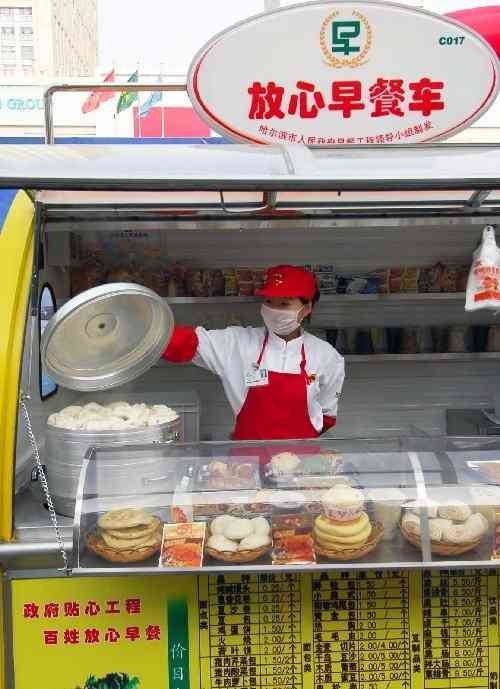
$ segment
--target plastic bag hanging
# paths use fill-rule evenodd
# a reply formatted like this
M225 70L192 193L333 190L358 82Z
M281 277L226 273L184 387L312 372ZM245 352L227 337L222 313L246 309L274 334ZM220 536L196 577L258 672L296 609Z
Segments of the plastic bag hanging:
M486 309L500 311L500 250L496 243L494 226L486 226L483 231L482 242L473 255L473 262L469 274L467 285L465 311L471 311Z

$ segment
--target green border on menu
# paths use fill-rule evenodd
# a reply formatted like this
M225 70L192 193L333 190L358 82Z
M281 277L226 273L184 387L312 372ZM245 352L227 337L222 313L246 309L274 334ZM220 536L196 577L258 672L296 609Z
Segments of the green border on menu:
M189 689L190 684L189 671L189 642L188 609L187 601L184 597L183 599L172 599L167 602L168 655L168 685L169 689Z

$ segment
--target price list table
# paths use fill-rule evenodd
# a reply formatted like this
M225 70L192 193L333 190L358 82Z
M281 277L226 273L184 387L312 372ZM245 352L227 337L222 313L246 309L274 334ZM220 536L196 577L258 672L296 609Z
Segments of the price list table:
M422 572L422 606L424 645L425 689L468 689L473 688L496 689L498 685L498 643L497 598L498 583L496 570L435 570Z
M200 577L198 582L200 633L200 684L202 689L234 687L296 689L301 689L303 685L302 630L302 605L301 584L302 576L286 573L261 573L248 575L222 575L214 577Z
M411 669L410 648L412 641L410 629L409 594L410 576L406 571L371 571L363 572L333 572L312 575L312 604L314 651L314 689L397 689L411 686ZM421 650L417 642L416 655Z

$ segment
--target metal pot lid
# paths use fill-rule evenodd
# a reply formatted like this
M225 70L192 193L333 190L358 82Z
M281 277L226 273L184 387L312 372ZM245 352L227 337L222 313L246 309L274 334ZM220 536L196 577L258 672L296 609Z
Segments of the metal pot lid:
M92 391L108 389L127 383L147 371L157 362L170 340L174 325L173 313L165 300L146 287L129 283L112 283L93 288L75 297L62 306L50 320L43 334L41 345L41 357L49 375L61 386L80 391Z

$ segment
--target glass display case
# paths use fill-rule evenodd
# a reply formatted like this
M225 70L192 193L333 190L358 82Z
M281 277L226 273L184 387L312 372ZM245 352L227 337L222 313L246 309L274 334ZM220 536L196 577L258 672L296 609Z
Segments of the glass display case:
M173 444L91 448L84 462L79 482L74 525L73 569L79 573L120 572L244 571L394 568L497 565L500 558L500 440L485 438L404 437L391 439L330 439L310 441Z

